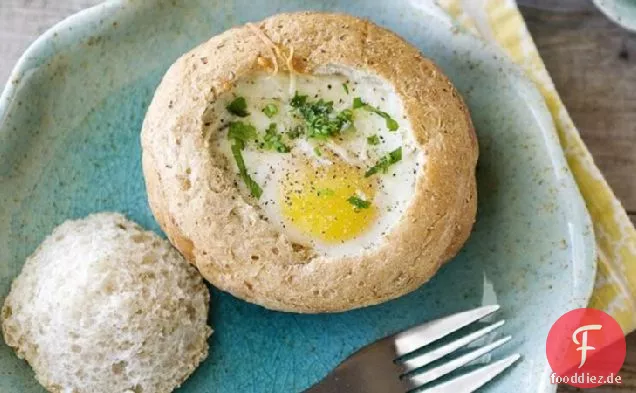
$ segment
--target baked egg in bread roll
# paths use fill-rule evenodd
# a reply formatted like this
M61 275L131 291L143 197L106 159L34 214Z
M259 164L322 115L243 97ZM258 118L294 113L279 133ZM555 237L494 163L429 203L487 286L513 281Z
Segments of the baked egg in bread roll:
M468 237L476 214L475 168L478 154L477 141L466 105L445 74L415 48L395 34L368 21L342 14L305 12L276 15L260 22L233 28L213 38L178 59L164 77L149 108L142 130L143 168L151 210L173 244L215 286L245 300L271 309L306 313L343 311L384 302L415 290L433 276L443 262L455 255Z

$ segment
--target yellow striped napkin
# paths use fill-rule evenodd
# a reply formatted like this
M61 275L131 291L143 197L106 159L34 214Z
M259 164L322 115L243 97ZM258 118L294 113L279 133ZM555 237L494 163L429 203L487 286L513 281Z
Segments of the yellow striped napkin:
M626 333L636 329L636 232L625 211L594 163L591 155L582 140L556 90L514 0L438 0L439 4L465 28L483 38L497 43L510 57L516 63L521 66L543 95L553 118L562 148L588 209L593 221L598 255L598 271L590 307L604 310L617 319Z

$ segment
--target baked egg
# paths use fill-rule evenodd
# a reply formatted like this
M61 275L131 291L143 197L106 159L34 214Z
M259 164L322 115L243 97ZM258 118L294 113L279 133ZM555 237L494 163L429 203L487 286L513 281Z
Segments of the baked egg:
M311 75L280 72L274 75L261 71L237 80L232 88L216 101L207 114L206 130L209 134L210 149L227 160L227 169L236 175L236 183L244 196L260 206L266 218L293 242L313 248L316 252L330 256L344 256L359 253L361 249L372 249L400 218L412 198L418 173L424 162L424 155L416 146L401 100L390 84L378 77L358 71L351 72L333 67L328 67Z

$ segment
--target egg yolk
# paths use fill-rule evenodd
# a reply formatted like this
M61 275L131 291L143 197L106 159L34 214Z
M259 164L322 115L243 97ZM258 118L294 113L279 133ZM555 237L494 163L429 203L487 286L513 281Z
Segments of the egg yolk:
M375 195L375 184L371 178L365 178L363 170L337 160L331 165L325 165L313 166L309 164L301 165L296 171L287 174L281 188L282 192L282 212L288 224L313 238L329 243L343 242L356 237L366 230L376 218L377 210L372 202ZM369 205L364 207L350 201L352 197L356 197L363 201L368 201Z

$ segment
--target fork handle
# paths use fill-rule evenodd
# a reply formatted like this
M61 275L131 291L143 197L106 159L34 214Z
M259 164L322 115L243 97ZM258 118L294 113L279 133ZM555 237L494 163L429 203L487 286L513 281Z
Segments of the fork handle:
M395 358L395 349L392 336L377 341L373 344L363 348L350 356L319 382L305 391L304 393L401 393L411 390L410 385L399 377L404 370L393 362Z
M303 392L304 393L365 393L370 391L363 386L359 386L361 380L351 380L351 378L347 378L347 374L341 375L335 370L330 373L322 380Z
M331 372L322 380L303 392L306 393L398 393L410 390L403 385L401 380L393 373L369 373L369 369L350 367L345 363Z

